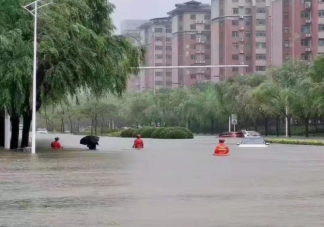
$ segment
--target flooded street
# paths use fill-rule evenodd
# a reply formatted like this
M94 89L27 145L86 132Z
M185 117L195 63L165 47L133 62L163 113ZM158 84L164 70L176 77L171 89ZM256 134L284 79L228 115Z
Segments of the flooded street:
M217 157L211 156L218 140L213 137L198 137L193 140L178 141L145 139L145 149L140 151L131 149L133 139L109 138L101 138L98 152L85 150L85 146L78 145L80 136L61 136L61 141L66 150L56 152L39 148L36 155L10 152L0 153L0 226L9 227L23 226L42 227L105 227L109 226L128 227L297 227L324 227L324 147L272 145L267 148L246 149L236 147L236 140L227 141L231 151L231 157ZM39 135L40 147L50 143L55 136L51 135ZM79 148L73 150L69 147Z

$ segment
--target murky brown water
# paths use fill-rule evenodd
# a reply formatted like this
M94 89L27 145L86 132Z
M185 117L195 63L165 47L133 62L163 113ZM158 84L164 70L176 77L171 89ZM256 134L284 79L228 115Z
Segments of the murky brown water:
M250 150L237 148L234 141L230 142L231 157L215 157L211 155L215 146L216 139L211 137L201 137L193 140L183 141L146 140L146 149L139 151L130 149L132 139L105 138L100 142L100 150L95 152L79 151L41 152L35 155L16 153L0 153L0 226L71 227L105 227L109 226L132 227L277 227L324 227L324 149L320 147L272 145L268 148ZM80 137L61 136L62 143L67 147L76 144ZM46 139L50 136L41 136Z

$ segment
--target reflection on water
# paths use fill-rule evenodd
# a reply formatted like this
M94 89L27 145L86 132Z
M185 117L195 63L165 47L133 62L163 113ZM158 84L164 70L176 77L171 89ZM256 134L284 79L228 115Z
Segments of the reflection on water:
M36 227L51 226L55 227L70 226L74 227L84 226L163 227L205 227L226 226L255 227L265 226L276 227L299 226L324 227L324 153L323 148L315 147L272 145L268 148L246 149L235 146L236 141L229 142L231 157L216 157L211 155L215 146L215 138L203 138L182 142L176 141L146 140L146 149L139 151L130 149L132 139L101 139L100 150L96 151L79 150L54 152L48 151L34 155L5 152L0 153L0 214L1 226L31 226ZM76 137L61 139L65 147L69 146L68 142L79 139Z

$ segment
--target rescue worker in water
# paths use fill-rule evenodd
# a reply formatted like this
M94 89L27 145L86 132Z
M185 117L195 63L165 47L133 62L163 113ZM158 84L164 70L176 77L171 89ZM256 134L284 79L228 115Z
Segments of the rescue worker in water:
M135 136L138 138L134 141L133 148L140 149L144 148L144 142L142 140L140 135Z
M219 143L215 149L214 151L214 155L228 155L229 153L229 149L225 143L224 144L225 140L223 139L219 139Z
M59 139L60 138L56 137L54 142L51 143L51 145L52 149L57 150L63 149L63 148L60 143L59 140Z

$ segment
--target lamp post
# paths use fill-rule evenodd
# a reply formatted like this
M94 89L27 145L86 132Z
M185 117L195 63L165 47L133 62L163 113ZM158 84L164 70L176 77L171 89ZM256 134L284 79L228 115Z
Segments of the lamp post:
M34 56L33 63L34 61L33 68L33 92L32 90L33 96L32 118L32 148L31 153L36 153L36 95L37 97L36 85L37 79L36 81L37 67L37 27L38 11L39 9L52 3L52 2L47 3L42 5L38 4L43 0L37 0L23 7L23 8L27 10L30 14L34 16Z

